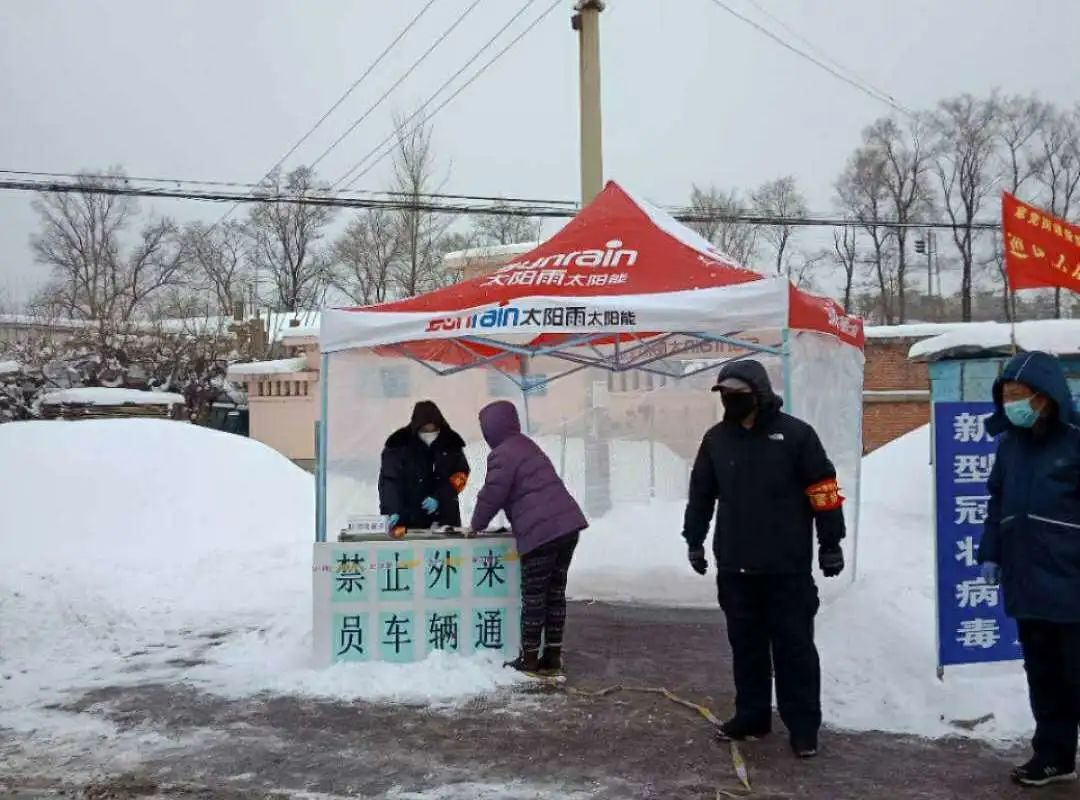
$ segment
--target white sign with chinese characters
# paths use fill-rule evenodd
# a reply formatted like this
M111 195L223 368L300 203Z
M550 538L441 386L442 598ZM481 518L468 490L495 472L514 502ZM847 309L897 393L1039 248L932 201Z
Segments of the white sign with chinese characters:
M382 661L403 663L422 660L435 650L466 655L485 652L511 657L517 653L520 639L520 567L512 536L502 535L464 539L455 537L315 543L314 547L313 588L315 662L320 663Z
M349 515L347 522L347 533L352 534L386 534L389 530L389 518L382 515Z

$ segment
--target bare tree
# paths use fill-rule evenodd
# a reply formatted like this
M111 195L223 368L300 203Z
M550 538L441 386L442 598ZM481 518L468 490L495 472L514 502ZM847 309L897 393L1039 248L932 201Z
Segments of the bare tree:
M845 312L851 313L852 307L852 292L858 263L857 230L854 226L846 226L842 228L834 228L833 234L836 263L842 268L844 275L843 305Z
M998 140L998 113L1000 101L996 94L982 100L966 94L941 101L933 119L935 138L935 169L940 185L944 207L951 223L953 239L960 257L962 273L961 296L961 315L963 321L971 321L975 254L975 235L972 227L991 192L995 181L992 171Z
M791 176L786 176L765 183L751 194L751 199L755 212L761 216L779 218L785 220L806 217L807 209L805 199L798 189L795 178ZM776 253L776 274L785 274L791 279L791 265L784 262L788 245L795 231L795 226L787 222L779 222L775 224L766 224L761 227L761 234L773 247Z
M317 184L313 171L307 167L301 167L284 176L277 169L260 185L259 194L268 199L255 205L251 212L247 228L250 245L249 260L253 268L269 276L273 293L272 304L279 309L292 312L320 304L322 294L329 282L333 262L331 249L324 242L326 230L333 218L334 209L326 206L295 203L282 198L306 198L315 196L325 188Z
M122 172L115 167L107 178L79 177L77 192L42 193L33 205L40 218L41 230L30 239L35 261L51 269L51 280L40 301L72 319L94 320L103 324L130 320L145 309L147 304L156 294L185 280L185 253L175 224L168 218L151 220L139 232L133 245L125 248L124 237L138 212L137 204L131 198L100 193L97 189L124 184Z
M334 249L337 266L334 282L352 301L362 305L370 305L384 302L390 298L394 283L395 271L398 267L404 250L398 215L388 209L375 208L362 211L350 222L342 236L335 244Z
M887 197L887 212L900 224L893 232L896 244L896 267L895 274L897 299L896 312L899 323L903 324L907 318L906 296L908 224L922 220L932 206L932 191L930 185L932 154L927 142L928 136L926 119L918 117L902 123L889 116L876 121L863 132L865 146L876 151L883 167L882 176Z
M401 239L402 253L394 276L398 289L406 296L413 296L443 285L448 277L441 268L443 251L442 242L453 220L446 215L420 208L427 197L438 190L435 173L436 168L431 129L423 124L410 125L405 121L398 118L396 148L394 154L394 189L408 205L398 212L398 223Z
M1007 97L999 104L997 134L998 140L996 172L1003 176L1003 188L1016 196L1021 196L1026 186L1039 171L1041 158L1036 147L1036 136L1046 123L1050 107L1035 96L1017 96ZM1014 317L1013 301L1009 291L1003 244L1000 235L994 235L992 256L988 262L995 267L994 276L1000 284L1005 321L1011 321Z
M737 191L724 192L713 186L703 188L693 185L691 195L690 212L696 219L688 223L690 227L742 266L751 267L756 256L758 231L755 225L734 221L729 218L743 212Z
M196 271L201 290L213 297L218 313L231 314L239 303L244 301L252 282L251 266L247 251L249 240L244 224L230 220L211 227L199 222L190 224L183 233L188 255Z
M508 245L539 240L542 228L542 221L538 218L511 213L512 207L501 199L494 204L495 212L477 217L473 227L476 241L479 245Z
M880 314L883 324L895 323L896 263L892 244L895 238L895 228L881 224L890 205L886 160L878 148L862 146L852 155L836 185L838 204L869 235L873 254L867 262L871 268L873 281L877 287Z
M1042 186L1048 208L1053 215L1068 220L1073 219L1080 185L1080 119L1076 110L1064 112L1056 109L1049 109L1046 115L1045 124L1040 127L1038 137L1040 153L1039 167L1035 177ZM1059 319L1062 313L1061 288L1054 291L1054 316Z

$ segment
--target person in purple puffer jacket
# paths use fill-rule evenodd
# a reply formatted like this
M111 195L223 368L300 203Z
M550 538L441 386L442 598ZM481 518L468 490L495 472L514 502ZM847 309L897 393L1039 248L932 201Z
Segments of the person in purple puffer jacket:
M580 532L588 526L584 514L557 473L551 461L534 441L522 432L516 407L506 400L487 405L479 414L482 433L491 450L488 460L486 480L478 495L471 526L473 531L484 531L499 511L504 510L509 520L521 561L522 603L521 626L521 651L518 658L505 665L523 672L557 675L562 669L562 649L566 612L566 589L568 572ZM543 638L543 656L539 652Z

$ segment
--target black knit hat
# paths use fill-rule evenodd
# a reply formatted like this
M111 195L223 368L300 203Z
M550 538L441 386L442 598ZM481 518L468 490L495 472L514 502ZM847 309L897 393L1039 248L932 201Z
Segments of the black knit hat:
M424 400L416 403L413 410L410 426L414 431L418 431L425 426L430 424L441 430L447 427L446 421L437 405L433 402L429 400Z

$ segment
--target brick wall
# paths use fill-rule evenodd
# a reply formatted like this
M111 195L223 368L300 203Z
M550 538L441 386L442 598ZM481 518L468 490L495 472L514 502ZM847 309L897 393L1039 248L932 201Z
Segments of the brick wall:
M863 423L863 453L868 453L929 422L929 398L918 394L930 390L927 364L910 362L907 355L917 338L897 338L893 339L871 339L867 341L865 352ZM877 393L898 393L913 392L909 395L890 395Z
M863 445L864 453L869 453L909 432L929 423L929 402L903 402L901 403L864 403L863 420Z

